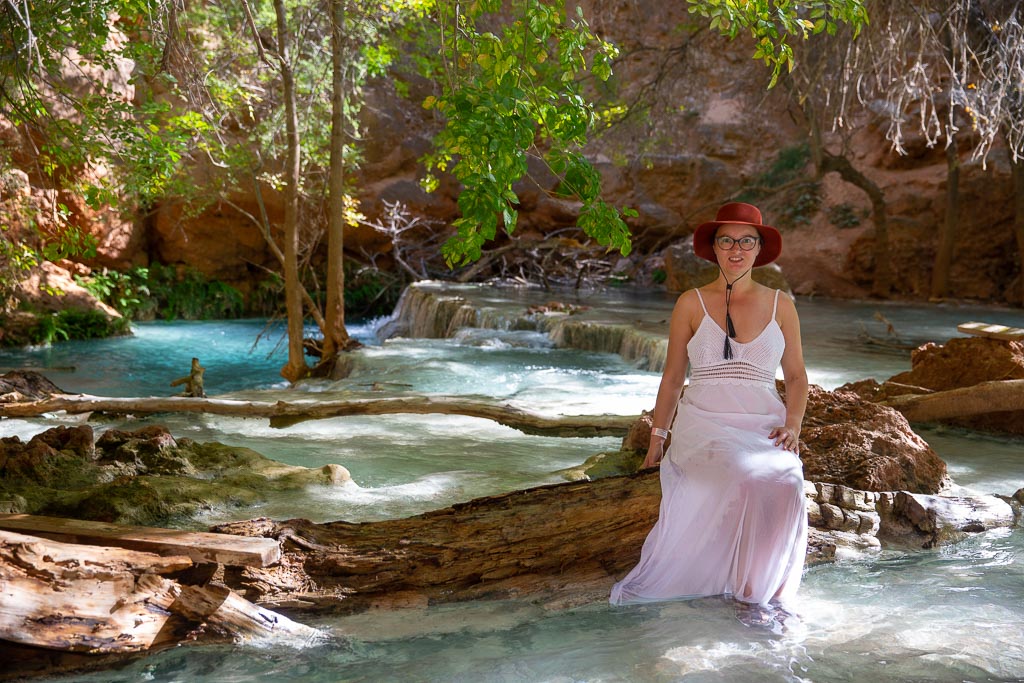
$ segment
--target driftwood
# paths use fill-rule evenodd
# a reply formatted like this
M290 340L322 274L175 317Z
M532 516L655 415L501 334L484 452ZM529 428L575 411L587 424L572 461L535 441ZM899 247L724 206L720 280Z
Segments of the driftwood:
M32 535L69 543L80 543L136 550L160 555L183 556L197 563L216 563L234 566L267 566L280 560L280 546L274 540L262 538L250 538L228 535L160 528L132 526L92 521L21 514L0 514L0 530Z
M24 646L91 654L120 654L137 652L199 638L229 639L236 642L256 640L301 646L324 639L323 633L251 603L223 586L183 586L180 579L193 563L186 555L165 556L119 548L64 543L14 532L0 531L0 640Z
M972 386L924 394L903 395L891 398L881 403L895 409L904 415L909 422L923 422L999 412L1024 410L1024 380L1002 380L983 382Z
M57 411L72 413L98 412L131 413L193 412L248 417L267 417L273 427L286 427L305 420L346 416L406 413L419 414L449 414L485 418L529 434L549 436L624 436L637 416L596 415L547 417L508 406L461 398L435 397L407 397L334 401L282 402L266 402L178 397L160 398L116 398L81 395L58 394L44 400L0 405L0 417L29 417Z
M266 641L272 640L279 644L283 642L298 646L303 646L326 640L323 632L291 620L284 616L253 604L223 586L178 586L176 599L169 607L170 611L191 621L203 624L217 635L227 638L235 642Z
M404 519L355 524L343 522L315 524L306 520L274 521L263 519L224 525L217 530L235 533L268 535L284 541L285 557L280 565L263 569L247 569L225 581L258 602L336 611L358 611L366 608L482 598L531 597L580 604L602 599L615 579L634 565L643 541L657 517L660 498L658 471L648 470L635 475L546 486L479 499Z
M181 396L205 398L204 382L203 377L205 371L204 367L200 365L198 358L192 357L190 375L172 380L169 386L174 387L184 384L185 388Z
M182 570L193 564L187 557L162 557L137 551L65 544L16 533L0 531L0 638L22 644L63 650L94 653L132 652L151 648L165 634L171 605L175 600L176 582L159 575Z

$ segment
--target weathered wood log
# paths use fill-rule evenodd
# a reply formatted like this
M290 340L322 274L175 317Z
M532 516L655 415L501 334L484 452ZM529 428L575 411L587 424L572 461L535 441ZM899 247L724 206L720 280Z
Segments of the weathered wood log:
M235 642L266 642L301 647L327 639L324 633L249 602L223 586L181 586L182 571L193 566L189 557L160 555L118 548L71 544L0 530L0 658L10 651L13 659L0 668L0 680L17 672L57 670L69 663L56 658L42 667L27 647L93 655L121 655L174 644L184 639L213 638Z
M882 403L900 411L910 422L923 422L999 412L1024 410L1024 380L1003 380L983 382L972 386L924 394L904 395L890 398Z
M176 599L169 607L169 611L180 615L193 622L201 622L218 634L235 642L261 642L272 640L276 643L288 642L297 646L305 646L327 639L323 632L292 620L284 616L253 604L223 586L210 585L205 587L191 586L181 586Z
M0 530L18 532L69 543L81 543L129 549L162 555L185 556L198 563L216 563L234 566L266 566L280 560L280 548L278 542L265 538L248 538L231 535L161 528L132 526L101 522L22 514L0 514Z
M1024 340L1024 329L997 324L978 322L969 322L957 325L957 330L962 333L970 335L987 337L1001 340L1014 341Z
M198 358L193 357L191 363L190 375L170 381L170 386L174 387L182 384L186 385L181 396L205 398L206 396L203 377L206 369L200 365Z
M263 569L247 569L226 579L228 585L254 600L276 604L302 604L312 610L357 611L372 606L387 606L490 597L542 596L571 605L601 600L614 580L635 564L639 548L657 517L660 495L658 471L648 470L635 475L546 486L476 500L405 519L356 524L343 522L315 524L306 520L275 522L266 519L222 525L217 531L267 535L284 541L285 557L280 565Z
M221 525L217 531L274 537L283 542L285 552L281 564L261 569L250 568L224 576L228 586L264 604L314 611L354 612L369 608L401 607L484 598L521 598L561 607L606 600L610 586L637 562L643 542L657 517L660 501L659 471L653 470L591 481L551 485L478 499L405 519L360 523L337 522L318 524L300 519L278 522L265 518ZM880 538L895 539L903 546L930 547L962 538L965 534L1017 524L1024 489L1011 498L989 496L971 500L893 492L866 492L832 484L805 482L809 525L816 528L809 538L807 564L834 559L837 544L855 553L880 548Z
M271 427L286 427L305 420L358 415L378 415L402 413L419 414L453 414L489 419L528 434L551 436L623 436L637 416L597 415L547 417L509 406L461 398L437 397L405 397L335 401L267 402L179 397L157 398L153 397L121 398L60 394L41 401L0 404L0 417L29 417L59 411L71 413L100 412L127 413L194 412L223 415L270 418Z
M170 606L175 600L175 582L158 575L188 568L192 563L186 556L164 557L128 550L66 544L0 530L0 639L28 645L71 651L94 653L130 652L148 649L166 633Z

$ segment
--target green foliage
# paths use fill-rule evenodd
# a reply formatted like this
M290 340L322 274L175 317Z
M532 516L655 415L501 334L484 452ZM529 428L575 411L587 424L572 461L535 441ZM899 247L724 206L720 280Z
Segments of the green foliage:
M392 312L401 294L404 283L400 277L372 267L361 266L353 261L345 261L345 294L344 299L346 315L357 317L378 317Z
M573 21L567 18L563 1L526 0L512 22L503 23L499 15L503 3L493 0L455 8L440 2L442 95L428 97L422 105L441 114L445 126L435 139L435 151L423 158L427 171L423 186L430 192L438 187L435 171L450 171L465 187L457 200L462 216L454 222L456 232L441 249L449 266L463 265L479 258L483 243L496 237L499 224L510 234L516 228L518 198L512 185L527 175L529 154L544 161L562 180L562 192L581 201L578 226L599 243L628 255L631 235L619 211L600 200L600 175L579 151L597 122L593 106L582 94L580 80L588 74L607 81L617 49L591 32L579 7ZM478 25L497 26L496 32L477 30Z
M803 39L822 32L835 36L840 22L853 26L855 38L868 20L865 0L688 0L689 11L711 19L710 27L733 40L744 29L749 30L756 46L753 58L762 60L773 71L769 87L774 87L784 67L790 72L794 67L793 51L788 41L792 37Z
M801 144L783 149L779 152L769 168L755 179L748 188L736 197L736 201L752 202L775 193L777 189L797 181L805 176L810 156L809 145Z
M61 341L104 338L128 332L129 324L127 318L113 319L99 311L67 309L58 312L40 315L35 326L28 333L28 342L34 344L48 345Z
M787 201L782 209L780 222L791 225L805 224L809 223L814 214L818 212L822 201L820 184L815 182L801 183L795 189L792 198Z
M155 307L155 303L150 299L151 293L149 287L149 268L137 267L125 273L104 269L100 272L95 271L88 277L75 276L75 281L98 299L111 306L128 319L140 319L148 317L145 312L151 312Z
M654 284L663 284L667 279L667 271L663 268L656 268L652 273L651 279Z
M245 313L244 297L237 289L225 283L207 278L192 268L180 271L173 266L154 264L150 268L137 267L125 273L105 269L86 278L76 278L77 282L102 301L112 306L128 319L149 319L160 317L167 320L182 319L192 320L239 317Z

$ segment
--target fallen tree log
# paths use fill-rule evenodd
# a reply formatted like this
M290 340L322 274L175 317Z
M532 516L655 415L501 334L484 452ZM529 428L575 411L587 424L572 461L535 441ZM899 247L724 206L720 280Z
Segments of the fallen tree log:
M925 422L999 412L1016 411L1024 411L1024 379L981 382L971 386L923 394L908 394L892 397L880 403L893 408L903 414L910 422Z
M651 469L630 475L538 487L475 500L404 519L361 523L335 522L320 524L301 519L278 521L262 518L217 526L216 531L274 538L282 543L284 555L280 564L225 573L225 583L251 600L272 606L310 611L356 612L371 608L422 606L434 603L480 599L527 599L560 608L605 600L613 583L637 562L643 542L657 518L661 497L658 470ZM905 547L934 547L989 528L1013 526L1019 521L1024 488L1013 497L951 498L896 492L863 492L840 485L805 482L810 533L807 558L808 565L833 559L839 545L848 553L879 549L882 538Z
M241 538L237 536L161 528L136 526L26 514L0 514L0 531L17 532L64 542L130 549L166 556L183 556L197 563L216 563L228 565L266 566L280 560L279 545L270 539Z
M364 523L337 522L318 524L302 519L277 522L265 518L216 526L218 532L268 536L281 540L285 556L279 566L245 569L224 578L226 583L252 601L348 613L373 606L384 607L467 599L547 596L575 604L596 601L609 589L614 577L627 571L637 559L638 550L657 517L660 495L658 471L648 470L634 475L538 487L479 499L408 518Z
M152 397L118 398L83 395L58 394L40 401L0 404L0 417L29 417L60 411L71 413L101 412L120 413L134 413L192 412L245 417L267 417L272 427L286 427L305 420L347 416L397 414L438 414L461 415L488 419L529 434L547 436L581 437L590 436L624 436L637 416L595 415L547 417L509 406L462 398L438 397L402 397L335 401L269 402L183 397Z
M62 650L92 653L132 652L148 649L168 633L169 606L176 600L175 582L160 575L183 570L191 566L191 559L181 556L163 557L138 551L67 544L0 530L0 639L23 644Z
M121 656L197 639L238 642L260 642L301 647L326 640L325 633L251 603L221 585L192 586L181 584L193 562L186 556L164 556L122 548L72 544L0 530L0 662L0 679L24 674L58 671L70 666L90 666L85 660L53 655L53 651L84 655Z

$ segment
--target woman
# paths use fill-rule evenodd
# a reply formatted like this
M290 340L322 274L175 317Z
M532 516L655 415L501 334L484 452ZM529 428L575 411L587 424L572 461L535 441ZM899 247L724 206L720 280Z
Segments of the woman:
M807 400L807 379L802 354L798 317L791 298L751 280L751 268L771 263L781 252L781 236L775 228L763 225L759 209L748 204L730 202L719 209L715 220L698 226L693 238L696 255L718 264L721 273L713 283L680 295L670 322L668 356L654 411L651 441L643 467L661 464L662 499L658 521L646 539L638 565L612 589L610 601L616 604L725 594L746 603L763 604L792 595L799 583L806 549L806 513L801 462L798 456L800 430ZM786 401L783 405L775 389L775 374L780 362L784 372ZM688 362L691 367L690 384L680 400ZM667 452L663 447L672 424L671 439Z

